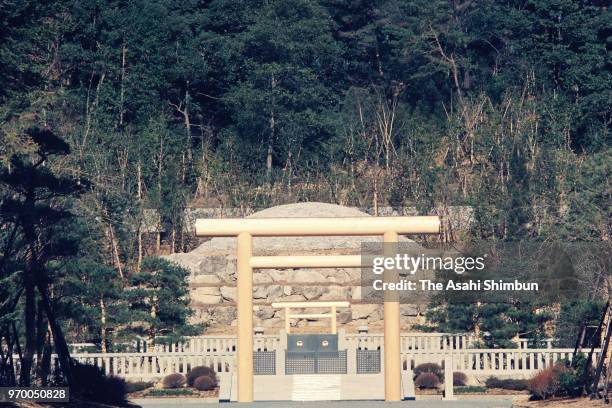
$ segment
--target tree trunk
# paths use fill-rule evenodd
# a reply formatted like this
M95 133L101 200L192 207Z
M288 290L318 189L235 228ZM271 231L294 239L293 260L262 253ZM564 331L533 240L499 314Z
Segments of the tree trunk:
M182 224L179 233L179 250L180 252L184 252L185 250L185 235L183 226Z
M100 310L100 325L101 349L103 353L107 353L107 342L106 331L107 315L106 308L103 297L101 295L99 300Z
M0 348L0 353L2 357L0 362L2 371L0 374L7 380L5 386L16 386L15 371L15 366L13 358L14 353L13 349L14 345L19 353L18 334L13 330L15 335L11 335L11 329L13 328L9 323L5 327L4 337L6 342L6 355ZM21 356L20 352L18 356Z
M73 382L69 350L60 327L57 321L49 299L46 285L39 281L37 284L39 291L48 320L51 331L53 336L55 347L58 357L60 363L60 367L66 379L68 386L72 386L74 382Z
M25 347L21 364L20 385L27 387L31 385L31 373L34 355L36 350L36 324L35 291L35 286L33 280L33 272L30 265L25 275L25 305L24 309L25 327Z
M156 240L156 254L158 254L160 253L161 245L161 215L158 215L157 231Z
M174 254L175 252L176 233L176 227L174 222L172 223L171 242L171 254Z
M293 194L292 193L292 175L293 171L292 164L292 154L291 150L289 150L288 155L286 167L287 183L287 189L289 197L291 198Z
M185 107L183 111L183 115L186 134L186 149L187 147L186 155L186 159L184 156L183 161L182 178L184 184L186 181L187 165L192 162L192 157L191 134L191 126L189 112L189 105L190 97L189 92L190 91L186 90L185 95ZM187 87L189 87L189 82L187 82Z
M161 201L162 192L162 184L163 166L164 148L163 141L164 143L163 136L160 140L159 154L158 165L158 178L157 182L158 186L158 192ZM156 251L158 255L161 247L161 228L162 223L161 216L161 207L162 203L160 202L158 208L158 221L157 230Z
M271 78L272 101L271 106L270 119L269 126L270 130L267 143L266 170L267 181L271 186L272 180L272 168L273 150L273 146L275 134L275 124L274 97L274 93L276 82L274 75L272 75Z
M376 175L374 179L374 185L373 198L374 216L378 216L378 175ZM377 169L376 172L378 171Z
M43 387L48 385L48 378L51 371L51 361L52 349L51 342L52 344L50 329L46 332L45 337L46 341L44 341L43 351L41 360L40 365L40 376Z
M142 229L141 225L139 225L137 231L137 270L140 271L141 266L143 258L143 238Z
M47 330L47 325L45 320L45 316L43 312L44 307L42 303L42 299L39 298L38 300L36 322L37 327L36 332L37 332L36 345L36 358L37 364L36 371L40 374L42 369L42 360L43 352ZM42 376L38 377L42 379Z
M19 339L19 334L15 323L14 321L10 323L13 330L15 342L15 347L17 351L17 354L20 360L23 361L23 355L22 350Z
M266 167L266 175L268 183L272 184L272 164L273 146L272 138L271 134L268 140L267 148ZM272 123L274 119L272 116L271 123ZM271 128L272 127L274 126L271 124Z
M117 243L112 225L109 222L109 237L111 244L111 251L113 255L113 261L117 266L119 274L122 280L125 279L121 263L119 252L118 243Z
M80 159L82 162L83 158L84 150L86 146L91 127L93 112L98 106L100 90L103 83L105 79L105 72L103 72L98 83L96 87L96 95L93 103L91 105L89 102L89 89L86 104L86 115L85 128L84 130L80 148ZM93 72L92 77L93 79Z
M21 365L20 386L31 386L31 377L34 355L36 351L36 345L37 341L36 332L36 302L35 289L37 278L37 262L38 252L36 246L38 239L33 225L29 224L24 225L24 233L28 242L30 242L27 264L24 276L25 300L24 310L25 326L25 348ZM25 208L32 208L34 204L32 197L27 197Z
M137 178L137 194L140 211L141 217L140 215L139 224L137 230L138 251L137 252L137 270L140 270L141 265L143 257L142 227L143 220L142 214L143 210L142 205L142 196L143 192L142 183L142 174L141 163L139 159L136 166Z
M136 165L137 179L137 195L139 202L141 201L143 197L142 178L142 173L141 164L140 160L138 160Z
M149 329L149 340L148 338L149 345L153 346L155 337L156 332L156 328L154 322L157 316L157 300L154 296L151 300L151 310L150 315L152 319L152 321L151 325Z
M124 104L125 88L124 83L126 71L126 57L127 49L124 43L122 46L121 54L122 62L121 70L120 91L120 114L119 123L122 127L124 123Z

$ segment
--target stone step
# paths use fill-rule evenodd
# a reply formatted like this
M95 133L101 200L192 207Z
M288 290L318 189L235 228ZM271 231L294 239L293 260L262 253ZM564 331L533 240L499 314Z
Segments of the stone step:
M292 401L316 401L339 400L341 399L341 375L294 375L293 378Z

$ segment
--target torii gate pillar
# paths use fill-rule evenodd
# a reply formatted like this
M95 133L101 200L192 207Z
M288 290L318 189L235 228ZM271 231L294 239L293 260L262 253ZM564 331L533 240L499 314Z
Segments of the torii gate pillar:
M399 300L397 295L386 291L384 295L384 354L385 388L385 401L399 401L402 399L401 392L401 369L400 336L400 307ZM397 251L398 234L395 232L385 232L383 238L385 255L393 256ZM397 270L386 270L383 279L386 282L397 282ZM393 243L396 243L395 249Z
M253 293L253 270L250 264L250 260L252 255L252 237L250 233L243 232L238 235L237 242L237 327L238 332L237 341L238 385L238 402L253 402Z

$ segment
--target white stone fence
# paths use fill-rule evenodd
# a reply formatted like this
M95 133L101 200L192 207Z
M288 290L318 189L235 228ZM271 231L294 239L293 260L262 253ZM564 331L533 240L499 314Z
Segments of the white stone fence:
M437 352L429 350L421 350L401 351L401 366L403 371L411 371L421 363L436 363L442 365L446 358L451 357L454 371L460 371L470 376L479 375L491 375L524 378L538 371L551 366L563 359L572 359L573 349L466 349L462 350L441 350ZM176 352L118 353L91 353L75 354L71 356L80 362L99 366L105 373L128 379L157 379L173 373L186 374L192 367L204 365L212 368L217 372L235 372L235 352L221 352L200 353ZM349 374L354 373L354 358L356 351L349 349L347 354ZM593 354L593 365L597 365L600 349ZM284 353L277 353L277 366L280 361L284 361Z
M559 360L572 358L573 349L552 348L552 343L547 341L541 344L548 348L527 349L527 342L519 341L519 349L482 349L470 348L475 344L473 335L466 334L422 333L403 333L401 337L401 367L403 371L411 371L421 363L435 363L443 365L445 360L452 361L454 371L460 371L471 377L480 375L487 376L491 375L521 378L525 378L540 370L553 365ZM81 362L96 365L106 373L129 379L157 379L172 373L186 374L192 367L203 365L211 367L218 372L235 372L236 336L199 336L187 338L184 342L175 344L157 345L144 352L118 353L73 353L72 357ZM380 350L381 356L384 352L384 336L380 334L346 334L342 332L339 335L339 350L347 350L347 370L349 374L356 373L356 358L358 350ZM286 338L282 333L278 335L266 335L258 334L254 336L254 351L275 351L276 373L284 373ZM596 349L593 358L593 366L597 363L600 351ZM585 354L589 351L581 351Z
M236 352L237 337L229 335L227 336L202 336L186 337L184 341L175 343L163 344L158 344L148 347L142 342L139 348L146 352L150 352L171 353L175 352L182 353L194 353L225 352ZM282 335L264 335L258 334L254 336L254 350L259 351L270 351L275 350L280 347Z
M142 380L151 379L158 379L170 374L176 373L187 374L192 367L201 366L207 366L212 368L218 373L235 371L235 352L186 353L180 352L165 353L160 352L144 353L87 353L70 355L79 362L94 365L102 369L105 374L117 376L122 378Z
M400 349L403 353L411 351L424 350L436 351L445 350L460 350L470 348L475 339L473 335L467 334L426 333L404 333L400 335ZM347 349L366 350L372 350L381 349L384 343L384 334L344 334L344 343Z
M400 339L402 351L415 350L448 350L469 349L474 342L474 336L469 334L423 333L402 333ZM142 343L139 349L149 352L172 352L191 353L224 351L228 352L236 350L236 336L196 336L194 337L187 337L181 342L166 344L159 344L147 347ZM382 348L384 341L384 334L346 334L339 329L339 343L344 344L346 349L373 350ZM284 333L277 335L268 335L258 334L254 335L254 350L261 351L270 351L275 350L281 346Z
M574 349L567 348L547 349L478 349L456 350L437 353L425 351L402 353L402 370L408 371L423 363L436 363L442 365L446 356L452 357L453 371L460 371L470 375L494 375L507 376L532 374L543 369L550 367L559 361L565 359L572 361ZM600 349L596 349L592 358L592 365L596 366L600 353ZM589 350L579 352L587 356Z
M145 341L137 341L137 348L143 352L158 352L205 353L222 351L231 352L236 350L236 336L228 335L224 336L214 335L212 336L201 336L187 337L181 342L148 346ZM400 337L401 351L418 350L456 350L473 348L476 342L476 337L472 334L420 333L403 333ZM352 348L363 350L376 350L382 348L384 341L384 334L346 334L340 329L340 342L346 345L347 349ZM261 351L271 351L279 348L284 334L272 335L254 334L254 350ZM537 348L553 349L553 339L545 339L540 341ZM80 353L83 346L95 347L95 344L85 343L71 344L73 353ZM528 349L532 340L522 338L517 340L518 349Z

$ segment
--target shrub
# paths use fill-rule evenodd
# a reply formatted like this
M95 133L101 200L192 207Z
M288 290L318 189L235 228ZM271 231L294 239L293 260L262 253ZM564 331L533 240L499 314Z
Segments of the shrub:
M189 386L193 386L196 379L201 376L207 376L212 378L216 378L216 374L214 370L210 367L204 366L196 366L189 371L187 375L187 382Z
M528 386L527 385L527 381L518 379L500 379L496 377L489 377L485 382L486 388L498 388L502 389L518 391L522 391L527 390Z
M112 376L106 376L101 369L95 366L72 361L72 368L73 386L70 393L75 397L82 400L119 405L124 404L126 400L126 383L123 379Z
M466 386L467 384L467 375L461 372L453 372L453 386Z
M144 382L141 381L137 382L127 382L126 385L126 391L127 393L131 393L145 390L154 386L154 382Z
M559 378L559 385L564 394L571 397L577 397L582 395L584 382L583 377L575 370L568 370L568 371L560 373Z
M559 394L562 389L559 378L562 373L567 371L565 366L562 364L557 364L554 366L546 368L540 371L531 378L528 382L528 389L533 398L540 399L546 399Z
M593 380L593 371L591 366L587 362L587 357L581 354L577 354L575 357L573 366L569 360L563 360L566 369L559 374L559 383L565 395L572 397L576 397L580 396L585 392L590 392L590 387Z
M201 391L207 391L215 389L217 386L217 382L216 377L205 376L201 376L197 378L196 378L194 382L194 388Z
M194 391L188 388L179 388L177 389L154 389L150 390L147 394L147 396L180 396L193 395Z
M415 379L424 373L433 373L438 378L439 382L443 381L443 371L440 365L433 363L424 363L415 367L414 371L414 375Z
M426 389L437 388L440 383L438 376L436 374L429 372L424 372L419 374L415 380L415 386L422 389Z
M169 389L180 388L184 385L186 381L185 377L181 374L175 373L177 374L170 374L164 377L162 384L164 389Z

